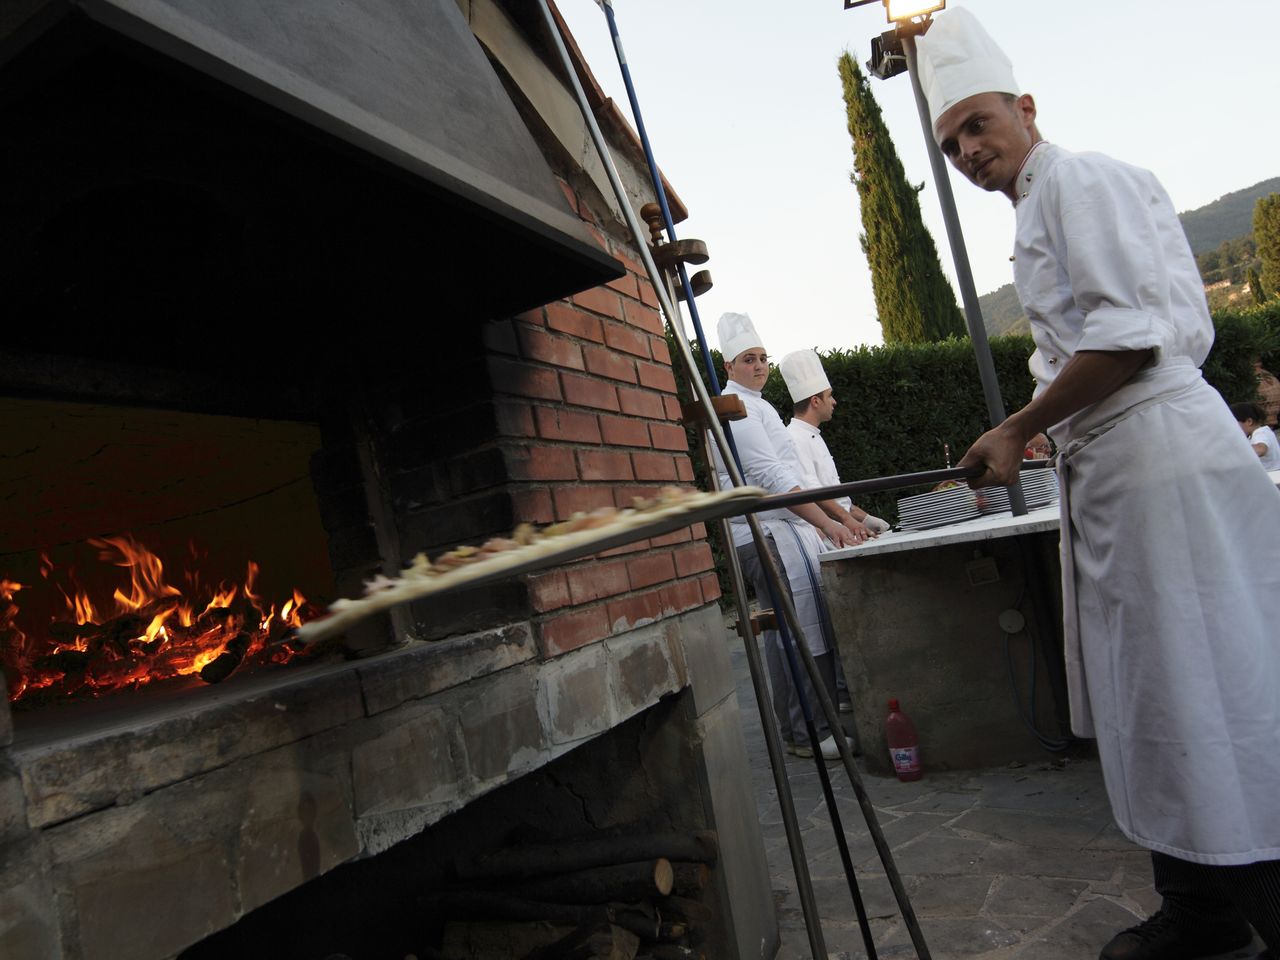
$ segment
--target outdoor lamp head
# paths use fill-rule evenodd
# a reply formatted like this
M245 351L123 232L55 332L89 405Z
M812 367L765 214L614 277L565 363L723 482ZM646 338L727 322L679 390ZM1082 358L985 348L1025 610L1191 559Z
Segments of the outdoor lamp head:
M907 71L908 67L901 39L895 29L871 39L871 56L866 65L869 72L882 81Z
M900 24L922 17L926 17L945 8L947 0L883 0L886 11L887 20L891 23Z

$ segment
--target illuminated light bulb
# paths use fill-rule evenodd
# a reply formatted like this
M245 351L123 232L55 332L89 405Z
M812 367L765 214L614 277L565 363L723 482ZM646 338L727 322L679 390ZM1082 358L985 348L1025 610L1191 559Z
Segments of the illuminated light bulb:
M944 9L946 4L945 0L884 0L888 22L900 22L929 14Z

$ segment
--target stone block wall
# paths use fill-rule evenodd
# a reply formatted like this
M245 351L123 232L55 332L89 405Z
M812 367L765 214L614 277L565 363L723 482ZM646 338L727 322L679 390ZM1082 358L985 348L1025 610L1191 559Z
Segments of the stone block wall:
M345 864L386 852L469 804L665 705L679 704L680 722L650 740L655 749L620 749L615 784L663 782L640 798L649 806L629 808L627 796L574 799L601 807L591 822L634 820L681 808L680 827L714 826L721 835L722 863L714 882L724 928L722 957L771 956L776 933L720 615L711 605L543 660L527 623L440 643L415 644L361 661L296 673L289 684L247 684L236 697L200 697L183 713L157 703L152 713L66 739L0 747L0 945L5 960L44 960L49 957L162 960ZM499 838L467 835L462 842L493 843Z

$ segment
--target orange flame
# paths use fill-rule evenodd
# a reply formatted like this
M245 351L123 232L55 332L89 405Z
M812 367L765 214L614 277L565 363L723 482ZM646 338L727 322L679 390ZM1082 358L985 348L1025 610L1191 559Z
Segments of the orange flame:
M62 596L67 616L40 629L19 627L16 594L27 587L9 578L0 579L0 662L8 679L12 701L44 688L52 694L96 694L178 676L200 674L207 682L218 682L243 662L285 663L298 653L289 642L289 630L318 614L296 587L279 614L254 591L260 567L249 561L243 583L222 583L212 591L201 590L199 573L186 574L191 596L167 582L161 559L130 535L89 540L101 560L128 571L128 583L113 590L110 603L96 603L87 591L76 585L71 570L66 571L67 584L52 583ZM53 582L57 569L47 555L40 555L40 577Z

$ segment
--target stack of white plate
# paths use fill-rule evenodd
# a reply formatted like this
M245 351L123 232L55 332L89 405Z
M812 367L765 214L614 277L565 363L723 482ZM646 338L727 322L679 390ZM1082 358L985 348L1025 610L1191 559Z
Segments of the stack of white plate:
M902 529L924 529L972 519L980 515L979 507L973 491L966 486L957 487L905 497L898 500L899 522Z
M1059 491L1055 472L1051 469L1040 469L1023 472L1020 477L1020 484L1027 507L1033 509L1056 503L1059 498ZM979 505L981 513L985 515L1008 511L1011 509L1007 488L1002 487L983 488L979 492Z

